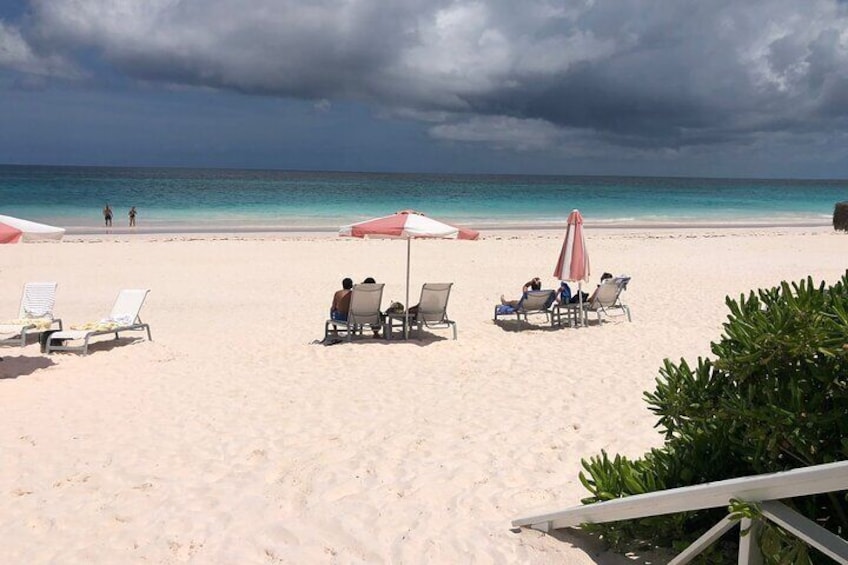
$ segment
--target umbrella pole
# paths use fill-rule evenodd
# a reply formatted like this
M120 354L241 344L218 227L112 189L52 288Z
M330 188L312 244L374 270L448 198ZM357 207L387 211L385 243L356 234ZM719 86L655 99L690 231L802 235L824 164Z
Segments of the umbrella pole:
M408 339L409 335L409 297L410 275L410 267L411 245L411 238L407 238L407 257L406 280L406 288L405 305L406 313L404 317L404 339Z
M578 296L579 306L580 326L585 328L586 322L586 318L585 313L583 308L582 291L582 283L578 280Z

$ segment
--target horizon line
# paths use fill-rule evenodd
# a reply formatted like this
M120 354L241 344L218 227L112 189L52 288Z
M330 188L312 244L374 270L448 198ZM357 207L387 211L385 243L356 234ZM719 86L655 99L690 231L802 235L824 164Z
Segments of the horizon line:
M160 169L190 171L206 170L215 171L228 171L333 174L402 176L414 175L421 176L510 177L534 177L607 178L679 179L702 180L744 180L775 181L779 180L792 181L848 182L848 178L828 177L808 177L792 176L788 177L772 176L706 176L700 175L690 176L673 174L667 175L647 174L555 173L463 172L411 171L407 172L397 171L338 169L315 169L215 166L167 165L134 165L70 164L0 163L0 168L21 167L96 169Z

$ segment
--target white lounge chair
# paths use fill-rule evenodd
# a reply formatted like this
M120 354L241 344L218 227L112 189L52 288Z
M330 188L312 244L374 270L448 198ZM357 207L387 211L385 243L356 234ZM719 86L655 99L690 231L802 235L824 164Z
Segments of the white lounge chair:
M557 325L550 309L556 298L556 290L542 290L534 291L532 290L525 293L515 307L500 304L495 306L494 315L494 321L497 322L499 317L515 315L519 321L523 318L525 322L529 322L528 315L544 314L548 323L552 325Z
M409 324L420 334L423 328L432 329L452 329L453 340L457 340L457 333L456 322L449 319L447 312L447 305L453 283L425 283L422 287L421 296L413 317L410 312ZM404 313L397 315L388 314L384 334L387 339L391 339L393 327L403 327ZM392 324L399 321L399 324Z
M58 324L58 330L62 330L62 320L53 317L53 312L57 282L31 282L25 284L23 291L17 319L4 321L0 325L0 345L18 345L22 347L26 345L28 336L50 330Z
M332 335L338 335L340 331L345 333L347 340L351 341L354 333L361 333L365 325L377 328L382 326L383 320L383 315L381 311L381 303L384 284L380 283L364 283L353 286L347 320L343 321L330 319L325 322L325 341Z
M148 340L152 339L149 325L141 321L139 314L150 289L125 289L120 291L109 316L96 322L87 323L73 329L60 331L52 333L48 336L45 350L48 354L57 351L66 351L87 354L91 338L102 335L113 334L117 340L120 332L133 331L146 331ZM82 345L67 345L67 342L82 341Z
M630 308L621 301L621 294L626 288L632 277L621 275L607 280L598 287L591 300L584 306L586 313L595 312L600 324L602 321L602 316L608 316L625 315L628 321L631 321L631 317Z

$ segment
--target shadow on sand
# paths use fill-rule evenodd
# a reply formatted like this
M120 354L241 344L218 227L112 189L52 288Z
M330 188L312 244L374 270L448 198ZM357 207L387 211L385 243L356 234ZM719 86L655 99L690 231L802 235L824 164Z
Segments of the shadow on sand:
M12 379L31 374L40 369L43 369L55 365L53 361L46 357L8 356L0 357L0 379Z
M569 545L582 551L591 558L593 562L599 565L657 565L666 563L673 558L672 554L658 550L647 551L638 555L631 553L624 555L615 553L608 549L605 543L601 540L597 536L581 530L572 528L564 528L544 534Z
M549 332L554 331L558 331L563 329L567 329L566 326L553 326L548 322L533 323L523 320L505 319L499 319L492 322L503 330L509 332L521 332L530 330L539 331L545 331Z
M368 335L355 335L352 340L348 341L346 337L338 336L330 336L322 340L317 339L311 342L312 344L329 346L331 345L344 344L365 346L366 345L378 345L389 346L395 344L410 344L420 346L426 346L434 343L451 340L449 336L436 335L426 331L418 332L411 332L408 340L404 340L400 333L396 333L391 340L384 339L382 335L375 337Z

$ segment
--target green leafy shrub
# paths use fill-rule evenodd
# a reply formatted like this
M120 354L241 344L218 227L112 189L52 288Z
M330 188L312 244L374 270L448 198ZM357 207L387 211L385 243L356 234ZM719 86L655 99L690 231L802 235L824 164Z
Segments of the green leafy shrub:
M715 359L699 359L694 367L682 359L677 365L667 360L660 369L655 390L644 394L650 410L655 413L666 444L634 460L602 453L583 461L580 479L591 495L582 501L588 504L630 495L848 459L848 271L834 286L814 285L812 279L749 293L747 297L725 300L730 311L721 339L710 346ZM728 513L724 508L597 525L583 525L619 550L637 550L657 545L681 550ZM848 534L848 494L832 493L783 501L801 513L837 534ZM816 563L825 558L771 523L765 525L758 540L767 563ZM732 541L702 557L702 563L736 562Z

